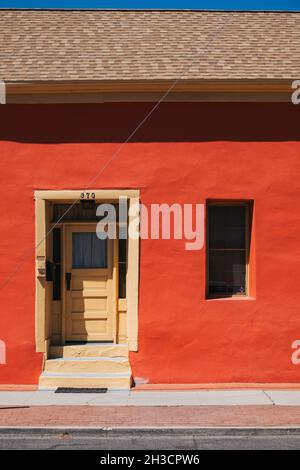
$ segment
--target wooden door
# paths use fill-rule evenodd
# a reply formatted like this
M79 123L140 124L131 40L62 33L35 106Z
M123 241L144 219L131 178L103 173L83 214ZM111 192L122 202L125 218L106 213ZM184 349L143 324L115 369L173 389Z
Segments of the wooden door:
M66 225L65 236L65 309L65 333L66 341L114 341L114 324L115 305L114 298L116 281L113 275L113 254L114 244L112 239L99 240L96 233L96 224Z

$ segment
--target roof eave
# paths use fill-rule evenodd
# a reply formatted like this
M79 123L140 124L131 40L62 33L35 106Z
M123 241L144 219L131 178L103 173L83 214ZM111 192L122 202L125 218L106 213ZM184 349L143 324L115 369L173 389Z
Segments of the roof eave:
M15 94L66 93L87 93L110 92L164 92L171 88L171 92L205 92L209 91L220 92L239 92L243 91L252 92L291 92L293 79L222 79L174 79L165 80L107 80L79 81L75 80L57 81L6 81L7 94Z
M158 94L165 94L174 101L181 96L187 96L193 102L193 95L199 101L206 96L217 99L221 96L223 100L230 100L234 97L246 98L257 97L257 101L291 101L293 79L212 79L208 80L202 79L187 80L183 79L173 79L168 80L108 80L78 81L74 80L58 81L5 81L6 88L7 102L22 102L27 99L31 102L53 102L53 100L63 101L66 97L68 102L77 101L79 95L83 103L86 96L88 102L95 100L100 101L115 100L119 97L121 102L124 96L128 102L131 95L133 102L135 97L140 101L142 96L147 97L153 96L153 102Z

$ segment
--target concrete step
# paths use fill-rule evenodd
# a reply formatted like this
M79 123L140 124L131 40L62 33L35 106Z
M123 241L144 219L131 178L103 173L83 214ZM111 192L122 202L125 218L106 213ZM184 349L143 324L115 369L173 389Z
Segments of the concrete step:
M79 374L43 372L39 379L39 389L54 389L58 387L99 388L107 388L111 390L129 390L131 385L131 374L127 372L125 373L116 373L112 374L104 373L83 373Z
M62 357L64 358L48 359L45 363L44 372L75 373L105 373L126 372L130 373L130 366L127 357Z
M128 357L128 344L101 343L87 343L85 344L74 344L59 346L50 346L49 357L52 358L65 358L72 357L76 358L81 357Z

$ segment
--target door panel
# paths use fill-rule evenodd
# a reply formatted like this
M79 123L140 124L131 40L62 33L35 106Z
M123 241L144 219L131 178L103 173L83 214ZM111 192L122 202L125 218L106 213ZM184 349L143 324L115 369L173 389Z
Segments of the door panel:
M66 273L71 273L70 290L65 290L66 341L112 341L114 337L113 331L115 308L114 298L116 289L116 281L113 275L113 241L108 239L104 240L99 240L96 235L96 224L80 225L66 225L65 248L66 257L65 268Z

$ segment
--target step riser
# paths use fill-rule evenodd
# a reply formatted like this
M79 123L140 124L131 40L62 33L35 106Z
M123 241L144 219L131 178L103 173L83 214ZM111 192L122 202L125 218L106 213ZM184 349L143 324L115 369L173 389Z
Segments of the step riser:
M49 356L51 358L72 357L76 358L77 357L128 357L128 348L126 347L116 345L114 346L54 346L50 347Z
M56 377L45 377L41 376L39 380L39 387L42 388L72 387L75 388L104 388L122 390L130 390L131 381L129 377L127 378L78 378Z
M85 345L79 344L75 345L54 346L50 346L49 359L45 361L44 372L40 377L39 382L39 387L43 389L50 389L59 387L84 388L99 388L103 387L113 390L129 390L131 385L131 371L128 356L128 345L108 344L91 344Z
M73 361L46 361L45 366L45 372L72 373L76 374L77 373L121 373L130 371L130 367L128 362L104 361L105 360L96 361L88 361L80 360L76 361L76 359Z

